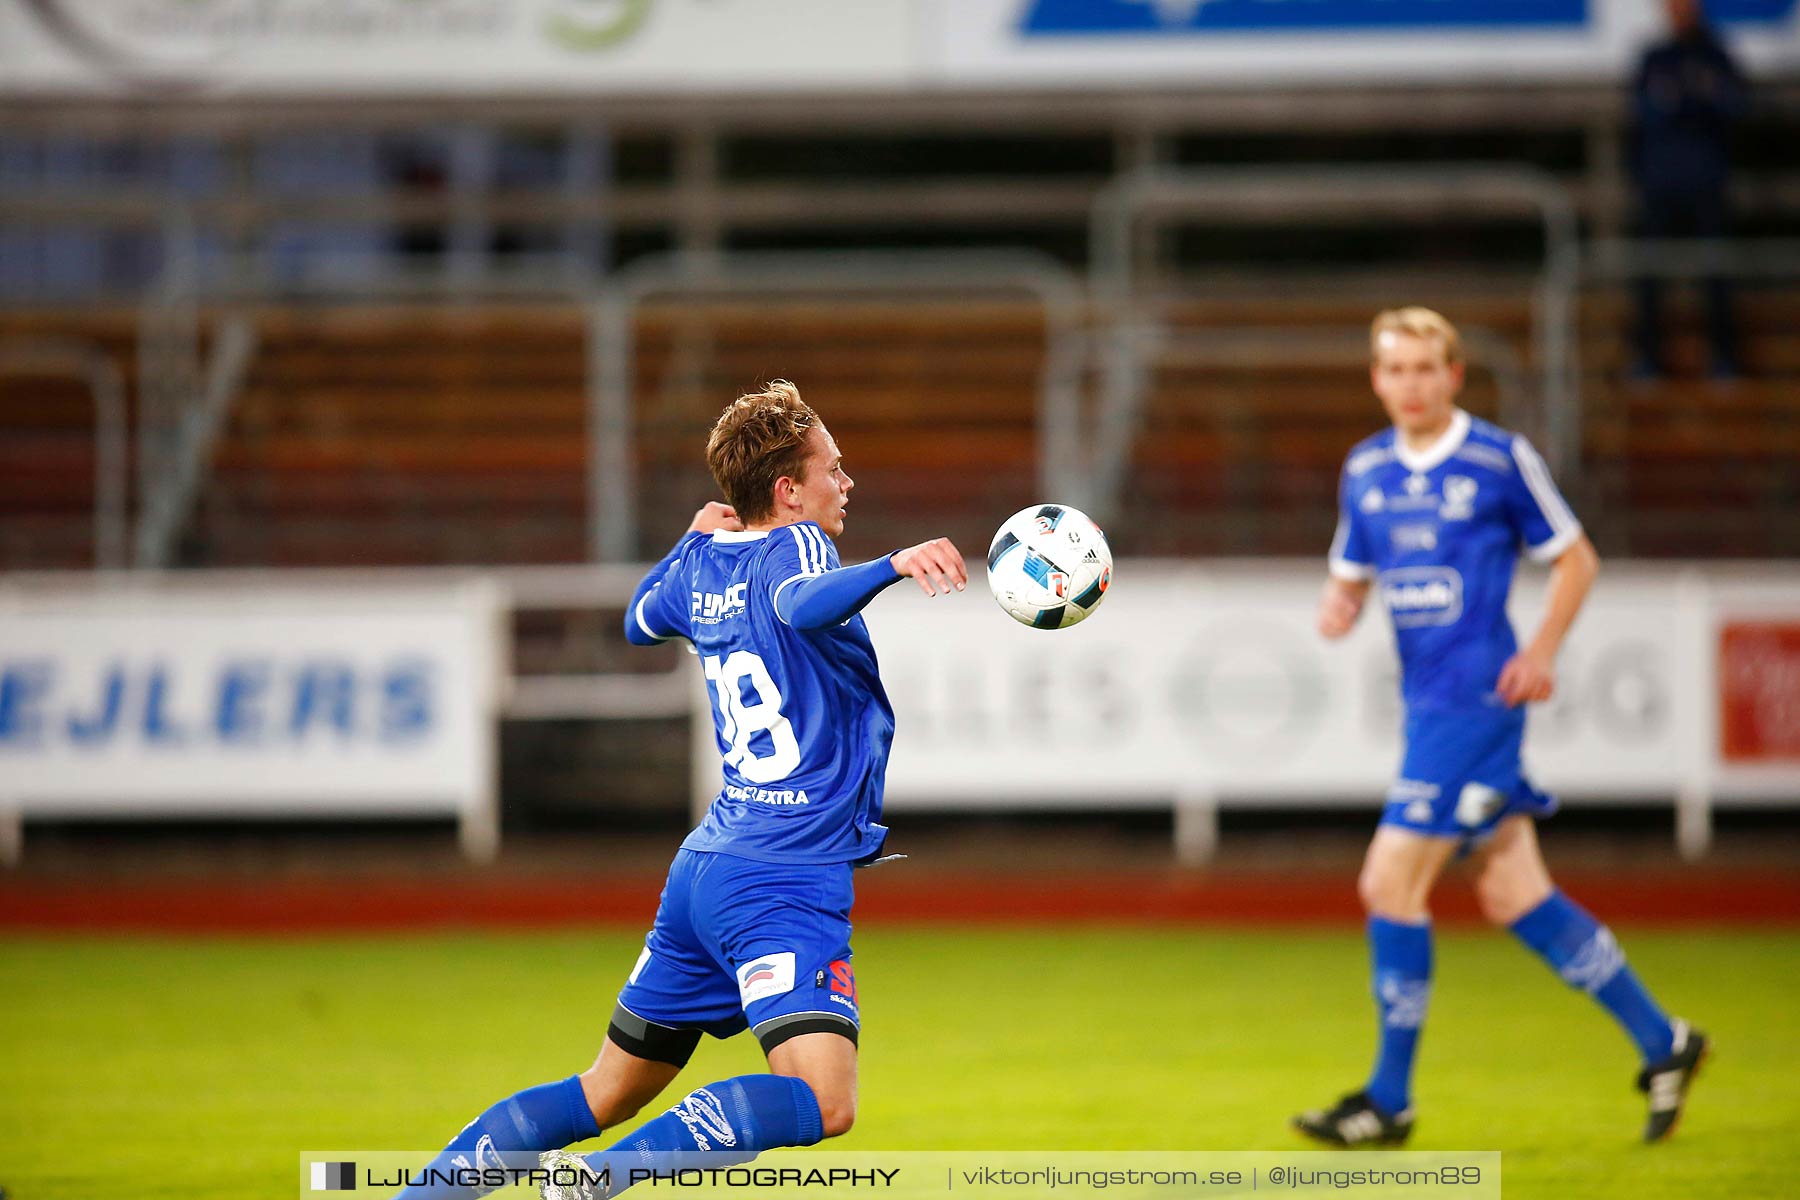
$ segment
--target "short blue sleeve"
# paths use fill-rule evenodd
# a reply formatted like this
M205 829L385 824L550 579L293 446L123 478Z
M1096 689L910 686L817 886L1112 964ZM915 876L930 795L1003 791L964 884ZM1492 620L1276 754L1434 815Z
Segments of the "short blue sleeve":
M1329 555L1328 565L1331 576L1350 581L1368 581L1376 575L1375 561L1370 549L1366 524L1351 492L1352 480L1347 470L1340 477L1338 505L1338 521Z
M1524 436L1515 436L1510 447L1515 469L1508 479L1505 492L1508 516L1520 540L1526 546L1529 557L1538 562L1553 561L1582 535L1582 527L1555 485L1546 463Z

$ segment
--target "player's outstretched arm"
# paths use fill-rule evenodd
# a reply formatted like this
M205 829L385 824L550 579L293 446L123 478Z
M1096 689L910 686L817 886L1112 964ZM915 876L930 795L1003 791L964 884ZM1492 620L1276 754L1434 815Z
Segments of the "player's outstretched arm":
M1341 638L1351 631L1359 618L1371 585L1367 580L1351 580L1334 576L1328 579L1320 600L1317 622L1319 633L1329 639Z
M660 631L661 622L669 619L665 616L659 620L655 615L654 606L646 603L680 555L693 534L710 534L718 530L741 531L744 527L731 506L715 501L706 504L697 512L684 536L641 580L629 602L624 619L624 634L630 643L642 646L656 645L673 637L687 635L679 629Z
M947 538L938 538L896 552L889 557L894 569L899 576L915 578L927 596L964 590L967 583L967 571L962 555Z
M1551 571L1545 615L1531 641L1503 666L1495 691L1507 706L1550 700L1555 690L1555 657L1586 598L1599 570L1599 558L1590 540L1582 534L1556 558Z

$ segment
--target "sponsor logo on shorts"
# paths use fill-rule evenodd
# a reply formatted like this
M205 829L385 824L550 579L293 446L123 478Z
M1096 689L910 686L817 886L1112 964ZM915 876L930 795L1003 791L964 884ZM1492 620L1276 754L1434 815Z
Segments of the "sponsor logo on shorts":
M1455 813L1458 824L1469 829L1477 829L1496 816L1505 805L1505 797L1500 791L1486 784L1472 782L1465 785L1459 795Z
M1436 799L1441 793L1439 785L1429 782L1402 778L1394 780L1388 792L1387 798L1390 803L1398 803L1421 800L1428 802Z
M759 956L737 968L737 979L740 991L741 1003L746 1006L759 999L782 994L793 990L795 983L795 964L796 956L794 952L781 952Z
M1388 803L1404 805L1400 818L1411 825L1430 825L1434 816L1434 803L1442 792L1438 785L1423 781L1401 778L1395 780L1390 787L1386 798Z

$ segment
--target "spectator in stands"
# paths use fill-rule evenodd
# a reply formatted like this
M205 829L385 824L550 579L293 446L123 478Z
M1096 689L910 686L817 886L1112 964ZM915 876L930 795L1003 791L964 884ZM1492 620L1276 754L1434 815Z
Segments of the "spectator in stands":
M1731 134L1748 106L1748 86L1729 53L1705 19L1702 0L1666 0L1672 36L1646 49L1635 78L1632 99L1631 171L1637 194L1639 236L1654 239L1688 236L1723 238L1728 228L1727 195ZM1655 379L1667 368L1661 345L1661 283L1650 273L1637 281L1634 376ZM1706 280L1710 369L1714 378L1732 378L1738 373L1730 290L1723 277Z

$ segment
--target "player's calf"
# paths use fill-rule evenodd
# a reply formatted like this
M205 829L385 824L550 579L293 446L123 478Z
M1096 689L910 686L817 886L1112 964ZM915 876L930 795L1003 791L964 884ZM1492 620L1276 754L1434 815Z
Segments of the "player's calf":
M576 1163L585 1163L593 1175L606 1181L606 1187L578 1180L565 1183L553 1178L539 1188L544 1200L599 1200L617 1195L638 1180L620 1175L620 1162L627 1161L645 1170L663 1169L704 1160L708 1165L722 1167L747 1162L764 1151L783 1147L815 1145L826 1136L821 1108L811 1088L803 1079L782 1075L747 1075L712 1083L692 1091L664 1113L638 1127L605 1151L585 1156L545 1156L543 1166L560 1165L573 1171Z

